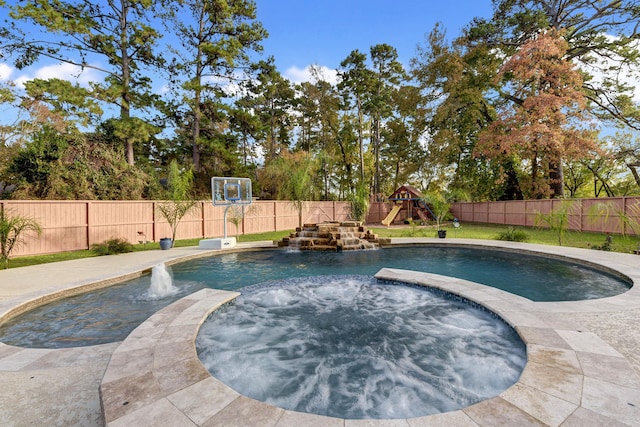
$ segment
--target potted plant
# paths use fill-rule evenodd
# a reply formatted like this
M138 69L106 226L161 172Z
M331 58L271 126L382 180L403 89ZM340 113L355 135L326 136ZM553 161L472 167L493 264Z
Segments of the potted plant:
M439 238L446 238L446 230L441 229L441 225L444 220L449 212L450 208L450 204L443 194L439 192L429 192L423 199L429 208L436 222L436 226L437 234Z
M166 238L161 238L159 242L160 244L160 248L163 250L167 250L171 248L172 246L172 239L168 237L164 237Z
M161 238L160 243L161 249L168 249L172 247L175 240L178 225L181 219L195 207L197 203L190 199L189 191L191 183L193 179L193 171L190 169L185 172L181 172L175 160L172 160L169 166L168 186L167 190L168 200L159 202L156 206L157 211L163 216L171 228L172 232L172 237Z

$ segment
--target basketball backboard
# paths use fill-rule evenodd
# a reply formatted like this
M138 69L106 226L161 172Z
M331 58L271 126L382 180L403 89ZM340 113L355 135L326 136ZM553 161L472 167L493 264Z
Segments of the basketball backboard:
M233 204L246 205L250 205L252 202L252 193L251 180L248 178L224 177L213 177L211 181L212 189L212 200L214 206L228 206Z

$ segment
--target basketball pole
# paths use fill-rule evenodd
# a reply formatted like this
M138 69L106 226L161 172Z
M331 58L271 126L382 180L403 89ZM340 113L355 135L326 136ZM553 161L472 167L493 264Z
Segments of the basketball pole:
M224 239L227 239L227 214L228 210L234 205L233 203L226 206L224 213Z

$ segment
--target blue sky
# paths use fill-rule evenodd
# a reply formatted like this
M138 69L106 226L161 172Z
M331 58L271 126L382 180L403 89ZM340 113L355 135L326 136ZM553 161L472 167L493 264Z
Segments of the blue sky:
M274 56L279 72L294 82L306 81L309 75L306 71L311 64L326 67L328 79L335 81L335 71L352 50L357 49L368 54L370 47L377 44L386 43L396 48L401 62L408 68L409 61L415 54L417 45L424 42L425 35L429 33L437 22L441 22L447 31L447 37L454 38L476 16L491 17L492 0L400 0L395 2L386 0L256 0L257 18L269 33L269 37L263 41L264 50L263 57ZM78 68L67 64L61 64L45 60L23 70L17 70L8 63L0 63L0 81L11 80L19 84L31 78L60 78L78 81L84 85L93 80L101 81L105 76L87 68L77 79ZM163 84L158 82L157 88L160 92ZM6 14L2 10L1 19Z
M335 71L352 50L356 49L368 54L370 47L377 44L386 43L396 48L401 62L408 68L410 59L416 55L416 45L424 45L425 37L439 21L443 26L449 39L456 38L474 17L491 18L494 3L490 0L279 0L255 0L257 8L257 18L269 33L269 37L263 41L264 51L262 57L273 56L280 72L290 80L296 83L310 79L308 67L313 64L324 68L323 74L329 81L336 82ZM91 81L103 81L104 75L88 68L78 76L79 68L70 65L44 61L23 70L17 70L8 63L0 63L0 82L10 80L18 84L33 78L59 78L78 81L82 86ZM640 103L640 76L636 69L633 76L621 76L636 88L634 100ZM165 82L154 79L155 90L161 94L166 90ZM0 18L4 18L4 10L0 10Z
M257 18L269 33L269 38L263 42L264 55L274 55L279 71L292 80L299 80L302 70L313 64L335 70L354 48L368 54L371 46L382 43L389 44L397 49L400 61L406 66L415 54L417 44L423 44L425 35L429 33L437 22L441 22L447 31L447 37L454 38L475 16L490 17L492 13L492 0L399 0L395 1L385 0L256 0Z

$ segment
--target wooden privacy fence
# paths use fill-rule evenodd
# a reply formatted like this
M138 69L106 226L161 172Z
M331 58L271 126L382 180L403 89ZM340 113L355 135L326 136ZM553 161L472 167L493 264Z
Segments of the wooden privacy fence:
M88 249L94 244L103 242L112 238L121 238L133 243L144 241L155 242L164 237L171 237L171 229L156 208L158 201L62 201L40 200L0 200L0 209L36 220L44 230L39 238L33 233L27 236L27 244L14 249L14 256L41 254ZM299 223L299 215L289 201L257 201L245 209L250 209L240 223L237 231L234 224L227 222L227 236L296 229ZM186 239L220 237L224 235L224 207L214 207L210 201L202 201L180 221L175 239ZM303 212L303 223L313 223L331 220L349 220L350 202L307 202ZM376 209L379 214L386 210Z
M43 232L40 238L32 234L27 237L27 244L17 248L13 256L43 254L88 249L95 243L100 243L112 238L121 238L133 243L144 241L158 242L161 237L171 237L170 227L155 208L159 201L62 201L40 200L0 200L0 209L35 219L42 226ZM566 200L527 200L521 201L454 203L451 211L460 221L521 226L534 226L539 212L548 214ZM619 216L611 215L607 218L597 214L592 207L598 203L608 203L636 222L640 222L640 197L619 197L615 198L582 199L568 202L573 204L569 216L569 227L573 230L614 233L632 233ZM275 231L293 230L299 223L298 213L289 201L255 201L237 229L233 223L227 223L227 232L229 236ZM176 239L192 239L224 236L224 207L214 207L210 201L200 201L192 211L181 220L177 232ZM314 223L331 220L339 221L350 219L350 202L307 202L303 212L303 223ZM379 225L392 208L392 203L371 203L367 223ZM400 224L406 216L406 212L401 212L393 223Z
M572 200L563 199L508 201L492 202L475 202L453 203L451 213L461 221L466 222L487 223L520 226L536 226L536 218L541 214L545 214L567 208L568 216L568 229L578 231L633 234L633 230L627 225L620 213L621 212L631 221L640 224L640 197L615 197L609 198L576 199ZM596 205L606 203L609 207L609 215L602 215Z

